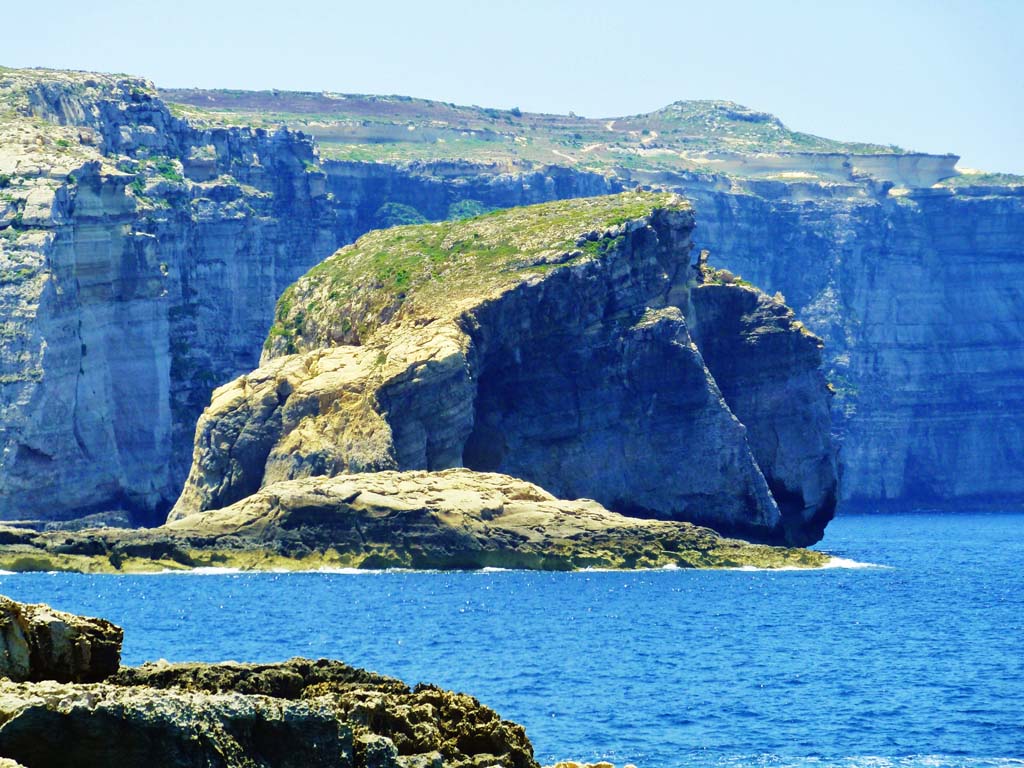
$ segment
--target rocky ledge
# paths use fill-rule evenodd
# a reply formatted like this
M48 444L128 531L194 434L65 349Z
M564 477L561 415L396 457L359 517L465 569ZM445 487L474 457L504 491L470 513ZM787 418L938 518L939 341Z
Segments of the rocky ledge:
M44 532L0 527L0 568L12 570L143 571L205 567L234 567L248 569L384 568L389 567L456 569L495 567L566 570L588 567L615 568L660 567L812 567L824 565L829 557L816 551L758 545L721 537L712 530L678 521L636 519L617 514L590 500L561 501L535 485L500 474L453 469L441 471L378 472L277 482L226 508L187 516L156 529L129 530L110 528Z
M415 768L470 767L537 768L532 746L521 726L504 720L473 697L421 684L412 689L401 681L333 661L296 659L277 664L152 664L104 671L102 683L69 683L50 679L50 672L62 663L60 653L45 650L33 656L24 676L37 682L0 679L0 766L43 768L117 765L126 768L180 768L205 765L214 768ZM4 600L4 609L26 618L29 635L41 636L50 631L52 615L64 617L68 626L91 626L102 620L70 617L42 606L26 606ZM92 677L97 668L86 659L78 659L68 671L74 680ZM9 676L13 668L0 656L0 672ZM120 652L121 629L109 625L116 635L115 654Z
M636 517L686 521L760 542L802 546L819 540L834 510L837 477L829 430L829 391L820 368L822 346L785 305L727 274L691 264L692 209L677 195L635 192L500 211L464 221L395 228L369 234L310 271L281 296L260 368L218 389L198 426L190 478L169 519L176 522L257 496L251 504L264 507L283 481L305 480L308 494L333 476L388 471L437 471L461 467L478 472L498 472L538 484L561 499L591 498L610 509Z

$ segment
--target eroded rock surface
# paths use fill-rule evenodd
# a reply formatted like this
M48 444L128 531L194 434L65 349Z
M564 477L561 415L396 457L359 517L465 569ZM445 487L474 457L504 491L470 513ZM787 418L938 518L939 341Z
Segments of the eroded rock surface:
M831 450L829 432L831 417L828 399L807 397L821 390L822 343L818 337L805 330L789 308L756 289L721 282L714 269L703 269L700 284L691 292L692 312L691 332L729 407L746 427L748 443L765 477L792 540L814 540L821 537L836 508L836 462Z
M391 221L380 212L394 203L428 219L448 217L464 202L470 211L612 192L641 183L682 193L697 203L697 245L710 248L716 261L770 291L780 290L810 328L826 341L826 371L837 392L834 432L842 447L843 501L852 505L1017 506L1024 497L1024 450L1020 284L1024 186L987 182L984 174L964 174L954 186L929 186L955 173L955 156L928 156L880 147L808 147L773 118L727 103L679 103L645 116L598 122L596 145L563 151L578 154L572 167L455 161L403 164L321 161L311 140L296 132L186 122L143 80L86 73L1 69L0 74L0 519L66 519L112 509L130 510L135 521L161 522L189 470L195 421L215 387L253 368L281 289L342 244ZM659 143L681 126L688 142L675 172L663 168L663 153L647 167L614 163L599 173L589 169L606 150L621 159L620 142ZM785 145L735 144L761 125ZM707 130L730 146L693 153L692 139ZM355 120L351 140L385 125L375 120L372 129ZM558 123L570 138L583 124L576 118ZM266 94L219 94L218 99L266 98ZM409 135L405 120L386 128ZM209 103L210 93L199 92L192 103ZM515 132L510 113L499 122ZM442 105L449 119L461 112Z
M825 341L825 369L836 390L834 422L842 467L841 503L852 508L945 508L954 511L981 507L1020 508L1024 492L1024 306L1019 288L1024 279L1024 186L905 189L889 193L801 199L788 196L737 195L687 188L698 210L699 245L711 249L716 265L730 268L767 291L781 291L802 320Z
M213 695L99 684L65 685L53 682L22 684L0 681L0 753L33 768L55 768L72 765L176 768L190 766L293 768L353 766L351 730L340 722L325 701L296 702L262 696L249 696L230 693Z
M123 670L111 683L161 691L220 694L226 691L313 703L327 707L337 719L354 733L352 762L360 768L441 764L454 767L494 765L510 768L535 768L533 749L522 726L504 720L473 697L423 684L410 688L399 680L361 670L335 661L295 659L279 664L149 664Z
M0 528L0 567L17 570L140 571L212 566L260 569L346 567L374 568L393 567L460 569L494 567L564 570L588 567L619 568L656 567L816 567L829 559L820 552L757 545L721 537L712 530L677 521L641 520L613 513L592 500L562 501L534 485L504 475L460 469L438 471L388 471L284 481L271 484L227 508L188 515L157 529L60 531L34 532Z
M120 628L103 619L83 617L55 610L46 605L34 605L19 603L0 596L0 675L15 681L55 680L61 682L90 682L103 680L118 670L123 633Z
M413 768L417 766L536 768L532 747L522 726L504 720L473 697L423 684L412 689L398 680L326 660L293 659L279 664L149 664L124 670L104 684L17 683L0 680L0 755L35 768L54 768L72 765L117 765L132 768L174 768L199 765L223 768Z
M42 768L119 765L131 768L190 768L197 766L225 768L414 768L422 766L538 768L523 727L504 720L473 697L423 684L411 688L401 681L334 661L297 659L275 664L171 664L160 662L117 670L121 630L105 621L62 613L44 605L25 605L0 597L0 620L4 640L0 685L0 766ZM27 651L10 638L19 632ZM105 650L117 646L112 658ZM79 649L68 653L69 642Z

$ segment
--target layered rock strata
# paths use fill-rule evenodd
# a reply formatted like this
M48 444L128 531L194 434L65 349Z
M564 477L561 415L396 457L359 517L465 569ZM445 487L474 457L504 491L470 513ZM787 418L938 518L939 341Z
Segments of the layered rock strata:
M680 197L630 193L505 211L454 224L425 225L370 234L314 269L281 297L261 368L218 390L197 428L194 465L171 519L227 506L279 481L366 471L465 468L509 474L539 484L560 498L593 498L610 508L635 515L686 520L767 541L804 545L818 539L835 506L835 466L828 434L828 394L820 369L820 341L797 323L788 308L735 281L690 300L699 275L690 266L691 209ZM746 362L723 371L757 433L758 451L773 482L786 494L781 512L746 435L690 334L688 323L701 326L701 337L737 335L733 348ZM751 343L779 334L780 343ZM763 309L748 318L749 303ZM770 446L769 432L784 428ZM785 396L770 392L781 383Z
M826 374L835 387L834 432L841 446L842 498L848 508L930 508L1017 507L1024 497L1024 305L1019 288L1024 282L1024 187L893 190L884 187L879 194L801 199L783 195L728 194L678 183L694 200L698 214L697 243L712 250L715 261L770 291L781 291L810 329L825 339Z
M711 249L717 262L772 292L779 290L826 345L827 373L837 392L835 435L842 444L843 503L870 507L1020 505L1024 489L1019 297L1023 187L989 184L977 173L950 188L929 186L954 172L954 156L928 156L874 148L843 151L698 153L691 173L661 168L656 136L638 133L642 153L601 173L585 170L596 153L581 150L572 167L456 162L411 163L321 162L311 141L295 132L191 124L177 117L143 80L91 74L0 69L0 518L61 519L115 508L131 510L134 519L162 520L188 472L194 423L214 387L254 367L281 288L344 243L391 220L381 212L394 203L427 218L617 190L640 183L678 191L697 201L697 246ZM734 128L755 127L741 107L713 104L709 121L687 124L686 136L729 123ZM646 126L641 117L596 124L600 141L622 141ZM581 123L564 119L570 137Z
M145 80L86 73L0 69L0 519L65 519L113 509L129 510L136 521L162 522L187 474L195 423L213 388L254 367L282 289L336 249L381 222L377 209L389 202L421 205L430 216L444 217L453 205L473 194L475 210L612 190L602 175L543 169L508 174L487 168L450 180L441 168L335 164L325 170L310 139L296 131L196 126L175 116Z

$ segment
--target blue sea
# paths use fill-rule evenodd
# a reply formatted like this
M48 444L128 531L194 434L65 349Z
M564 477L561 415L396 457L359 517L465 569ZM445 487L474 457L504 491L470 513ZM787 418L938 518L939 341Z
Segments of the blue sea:
M662 768L680 766L853 767L1024 766L1024 514L843 515L832 523L820 548L851 561L844 567L801 572L683 571L544 573L510 571L265 574L206 573L127 576L24 574L0 576L0 592L19 600L43 601L65 610L106 617L125 627L124 661L130 665L153 659L268 661L297 656L336 658L411 682L426 681L471 693L509 718L525 725L542 763L571 759Z

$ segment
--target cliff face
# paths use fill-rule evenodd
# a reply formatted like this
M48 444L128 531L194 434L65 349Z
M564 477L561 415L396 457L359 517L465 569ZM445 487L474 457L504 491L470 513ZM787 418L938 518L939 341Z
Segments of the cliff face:
M976 504L1019 503L1024 496L1024 344L1024 299L1018 287L1024 283L1024 190L1013 188L928 189L798 200L688 188L698 210L697 244L711 249L715 260L770 291L778 290L813 331L825 339L826 368L836 391L834 432L841 443L842 499L850 506L910 505L960 507Z
M6 78L3 94L17 117L4 120L5 142L0 170L8 179L6 192L16 217L3 232L4 281L0 293L5 316L0 429L0 517L57 517L114 505L158 513L172 495L181 473L181 445L190 440L192 419L211 386L228 372L244 368L266 327L258 307L271 305L284 285L306 267L309 252L336 247L336 212L327 206L323 173L306 169L314 154L309 143L286 131L273 135L241 129L197 131L177 119L139 81L66 76L53 79L12 76Z
M685 119L685 136L700 132L708 112L675 104L661 122L563 120L552 161L575 160L573 168L494 162L431 161L398 167L374 162L320 161L311 140L292 131L198 126L175 117L145 81L88 74L0 69L0 519L70 517L113 507L132 510L137 518L159 520L177 496L188 470L194 426L214 387L254 367L280 291L338 247L382 224L459 216L488 209L618 191L637 182L682 192L696 202L695 245L712 250L713 260L772 292L779 290L825 344L828 377L837 390L833 435L842 443L843 503L911 505L1019 504L1024 498L1024 448L1021 265L1024 201L1020 186L926 188L951 172L955 158L823 144L817 151L797 152L803 141L728 151L713 143L679 167L620 167L617 143L637 141L645 153L673 135L664 120ZM712 105L712 126L729 117L731 147L741 133L769 124L726 105ZM601 154L607 175L579 170ZM445 121L460 111L445 107Z
M821 341L807 331L786 306L756 290L738 290L732 285L716 283L712 274L691 292L691 333L733 414L747 427L747 440L781 512L783 526L793 530L792 536L820 538L836 507L836 466L830 442L830 404L827 398L807 399L807 393L822 390Z
M561 171L505 174L489 168L456 182L440 166L405 169L370 164L354 169L334 165L325 172L308 137L286 130L274 132L244 128L197 128L173 116L145 81L88 74L3 70L0 74L0 400L0 519L71 517L108 508L130 509L138 519L160 521L178 494L187 471L195 423L213 387L255 366L280 291L310 267L375 224L385 201L420 208L430 217L445 217L453 203L470 199L472 209L611 190L604 178Z
M723 284L691 304L690 234L693 215L679 197L628 194L505 211L458 224L430 225L372 233L314 269L281 297L261 368L216 392L197 429L193 469L171 519L226 506L276 481L353 472L464 467L521 477L565 498L591 497L619 512L686 520L764 540L802 544L817 540L834 507L835 470L827 423L828 396L820 370L819 340L799 328L789 310L753 289ZM782 413L767 392L741 402L760 432L797 418L811 435L792 428L776 440L797 440L801 447L761 451L774 481L801 497L796 507L788 503L785 523L738 421L690 336L688 322L699 324L706 339L721 333L788 337L778 345L755 350L754 371L728 374L738 391L759 375L788 387L793 413ZM771 323L739 319L748 301L761 307Z

